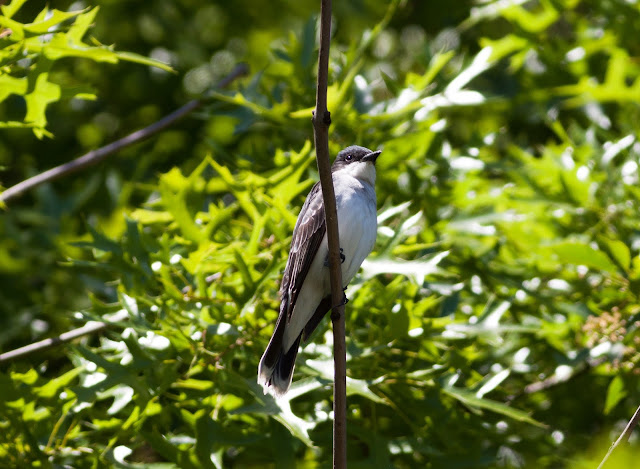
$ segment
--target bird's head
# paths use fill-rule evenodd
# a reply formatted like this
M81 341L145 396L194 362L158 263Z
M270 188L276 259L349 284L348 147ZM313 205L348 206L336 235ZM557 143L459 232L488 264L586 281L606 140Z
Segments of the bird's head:
M378 157L381 153L381 150L373 151L363 147L354 145L346 148L339 152L332 166L332 173L339 171L343 172L363 181L367 181L373 184L375 181L375 164Z

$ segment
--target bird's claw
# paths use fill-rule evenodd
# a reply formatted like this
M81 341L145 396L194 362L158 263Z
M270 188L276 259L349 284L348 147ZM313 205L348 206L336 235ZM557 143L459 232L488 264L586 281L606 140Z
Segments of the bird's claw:
M346 305L349 301L349 299L345 296L347 295L343 293L343 299L341 304L339 305L342 306ZM345 289L346 291L346 286Z
M341 264L344 263L344 262L346 258L344 254L343 248L339 248L340 252L339 254L340 258ZM329 267L329 256L328 253L325 259L324 264L325 267Z
M338 312L335 309L341 306L345 306L349 301L349 300L346 296L346 294L343 294L343 299L341 303L333 307L331 311L331 317L332 321L336 320L340 317Z

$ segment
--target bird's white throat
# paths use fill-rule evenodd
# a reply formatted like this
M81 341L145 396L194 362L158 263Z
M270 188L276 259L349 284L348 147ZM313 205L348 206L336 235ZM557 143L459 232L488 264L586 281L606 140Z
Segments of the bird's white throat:
M373 162L357 162L345 166L336 172L342 175L348 175L353 177L359 180L363 183L368 183L375 186L376 177L376 173L375 166Z

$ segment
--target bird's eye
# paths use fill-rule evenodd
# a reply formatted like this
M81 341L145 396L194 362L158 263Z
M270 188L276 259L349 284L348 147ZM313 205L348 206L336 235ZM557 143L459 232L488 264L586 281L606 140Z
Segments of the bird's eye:
M348 161L351 161L353 158L353 156L349 154L350 155L347 155L345 159Z

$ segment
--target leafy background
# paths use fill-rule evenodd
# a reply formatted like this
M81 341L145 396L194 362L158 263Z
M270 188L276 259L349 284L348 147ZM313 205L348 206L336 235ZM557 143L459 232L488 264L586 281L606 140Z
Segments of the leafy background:
M206 97L207 106L151 140L129 148L89 171L40 187L6 206L0 217L0 350L6 351L96 320L116 321L107 332L0 365L0 464L4 467L331 467L331 338L325 323L301 352L292 389L280 402L263 395L255 380L258 360L269 338L278 310L277 290L297 212L316 177L309 112L314 105L317 1L149 1L57 2L15 1L2 6L0 48L0 176L4 188L149 124L195 97ZM539 1L381 2L335 2L329 97L332 154L352 143L385 150L378 164L379 233L376 248L348 290L349 467L542 467L595 468L640 402L638 390L640 255L638 104L640 7L636 1L554 0ZM211 87L240 61L248 63L252 73L223 91ZM634 468L639 443L636 436L606 467Z

